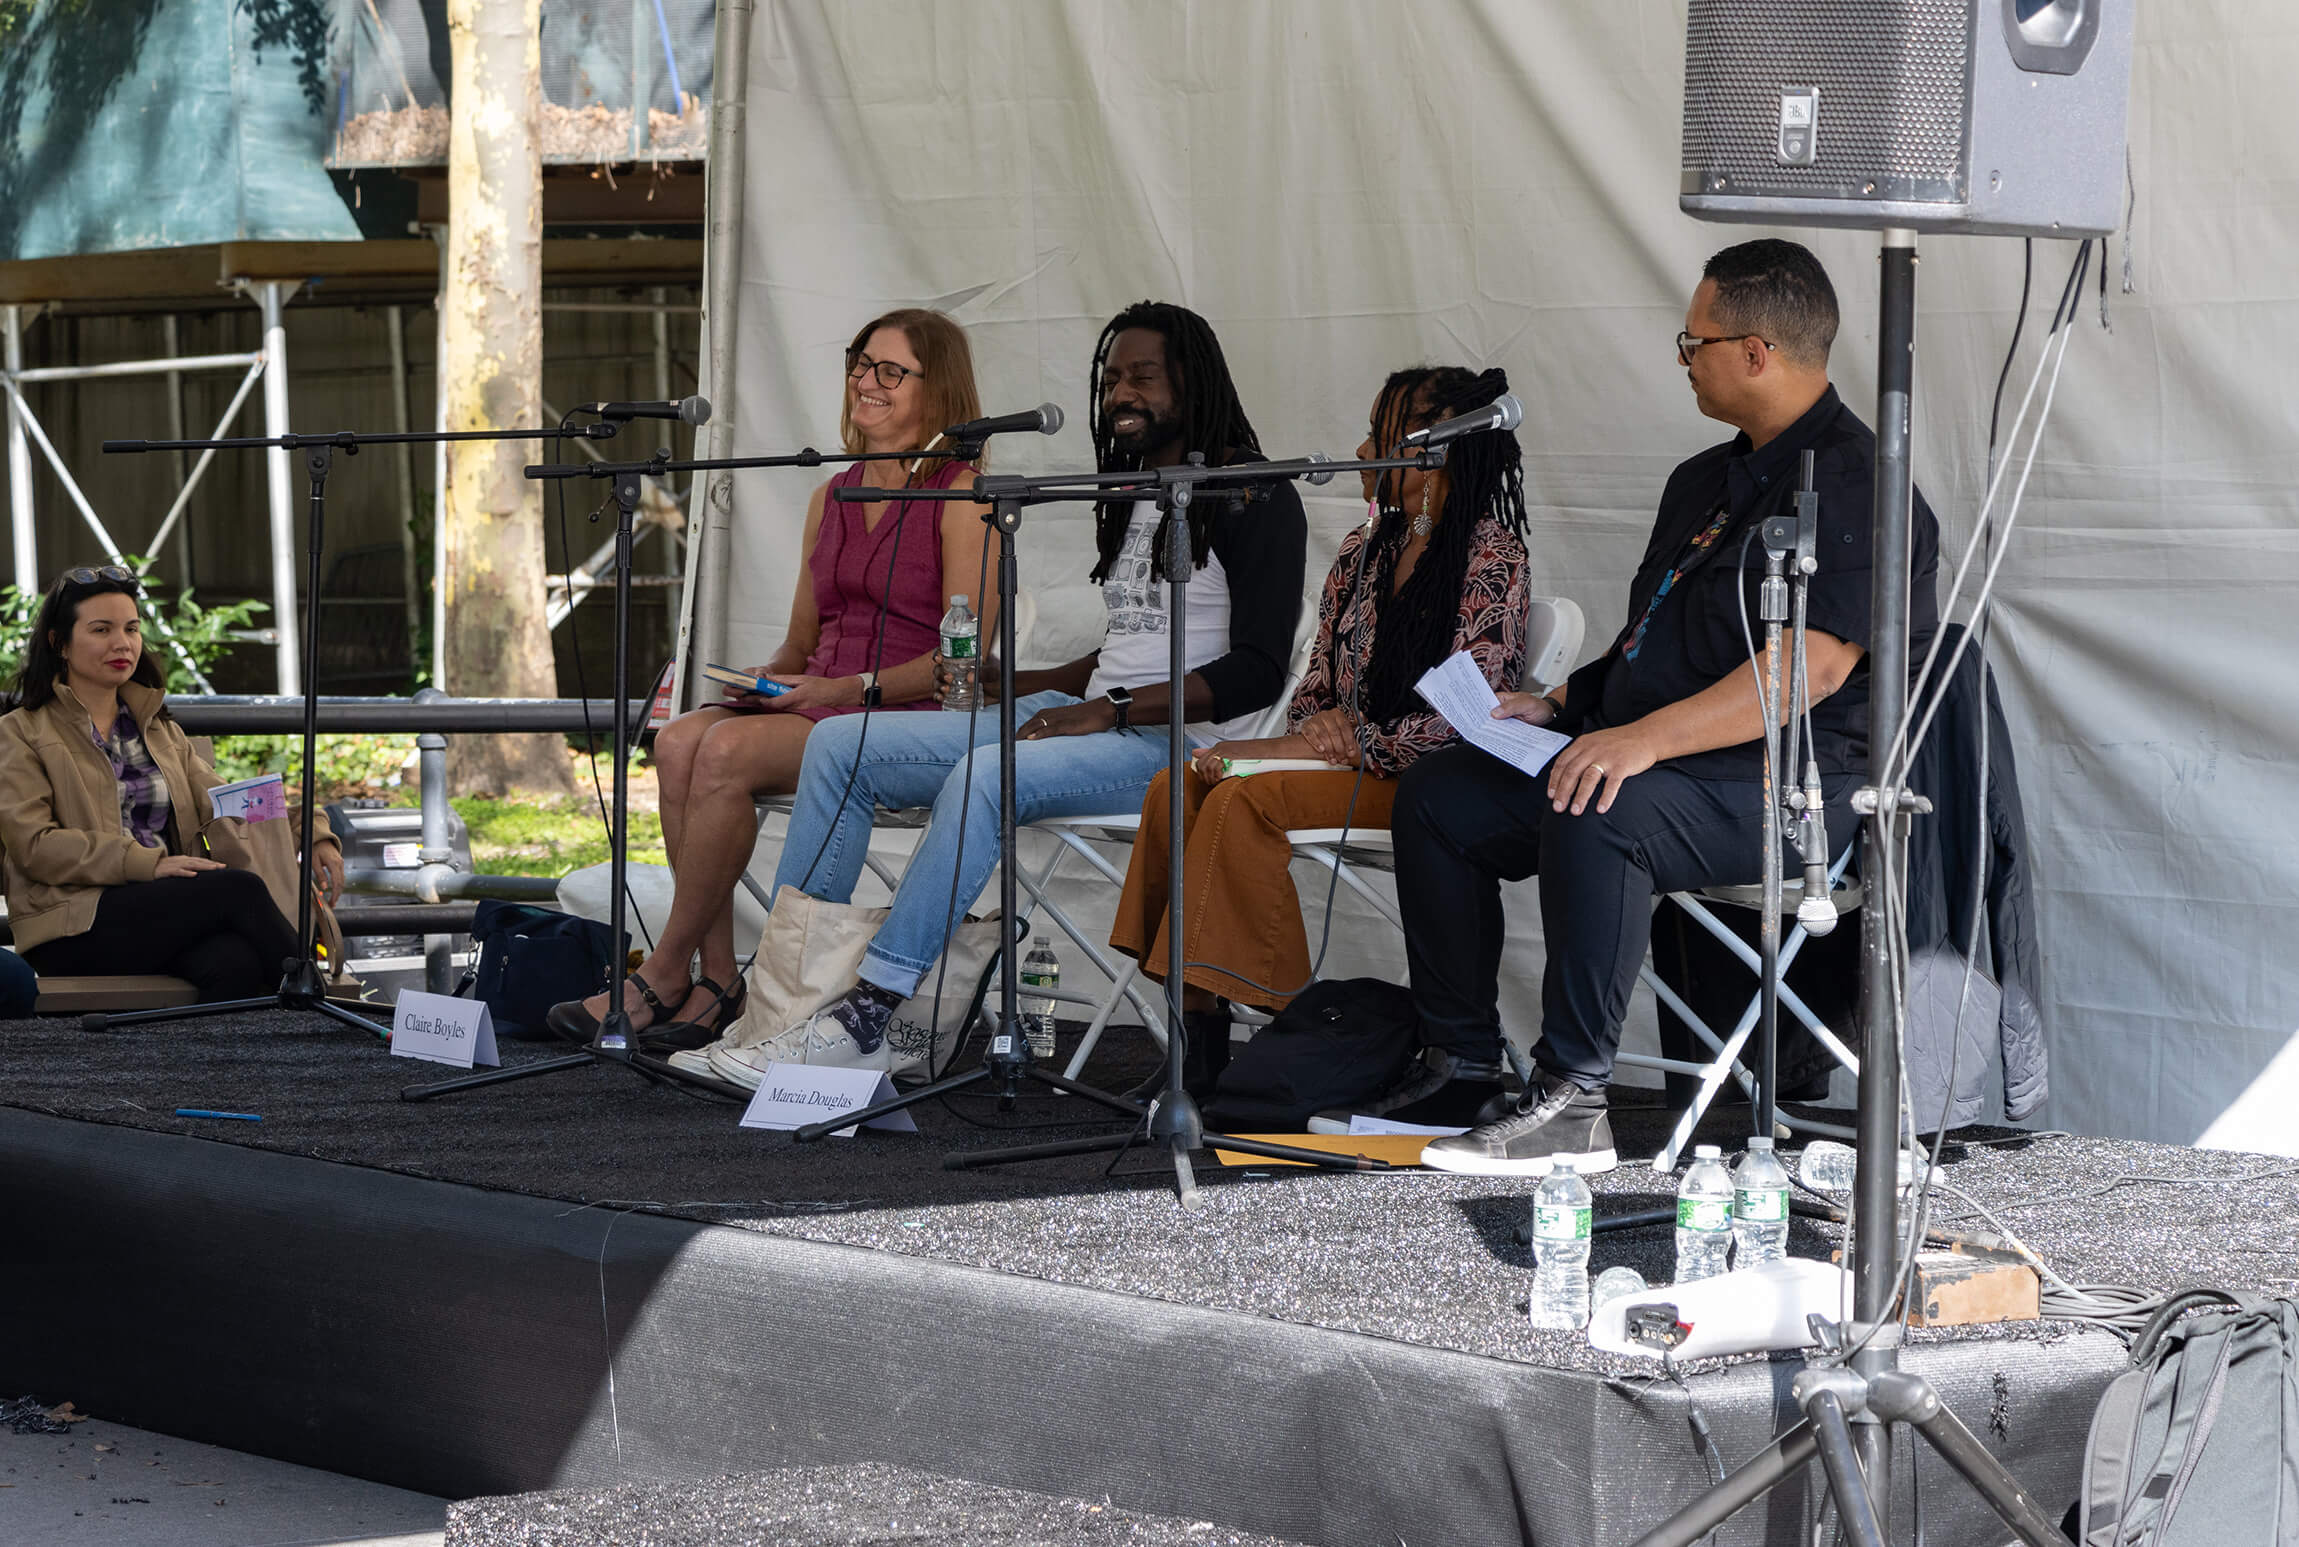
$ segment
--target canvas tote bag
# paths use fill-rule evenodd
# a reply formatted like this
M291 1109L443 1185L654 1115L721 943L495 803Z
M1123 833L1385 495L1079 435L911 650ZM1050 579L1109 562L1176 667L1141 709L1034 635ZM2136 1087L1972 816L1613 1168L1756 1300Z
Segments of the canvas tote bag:
M747 975L749 1000L743 1019L729 1039L738 1048L761 1045L807 1023L854 987L866 949L890 910L823 901L786 885L778 891ZM947 954L947 971L939 964L923 975L918 993L896 1008L888 1028L893 1074L934 1072L953 1054L996 964L1000 932L995 915L987 919L966 918L954 931ZM938 979L943 987L939 1002L934 995Z

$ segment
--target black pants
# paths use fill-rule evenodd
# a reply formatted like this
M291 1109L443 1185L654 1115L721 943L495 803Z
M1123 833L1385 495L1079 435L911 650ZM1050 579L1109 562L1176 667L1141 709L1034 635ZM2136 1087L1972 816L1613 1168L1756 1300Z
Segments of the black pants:
M283 918L260 876L251 871L226 869L105 888L91 928L83 934L54 939L23 953L38 972L49 976L170 974L194 983L203 1002L271 995L281 981L284 961L300 954L293 925Z
M1475 748L1458 745L1422 758L1402 775L1392 817L1397 891L1404 921L1411 985L1425 1041L1464 1057L1491 1061L1501 1054L1499 972L1506 936L1499 882L1538 875L1546 961L1537 1063L1591 1090L1610 1084L1623 1021L1649 941L1654 896L1703 886L1749 884L1762 879L1758 784L1698 778L1661 766L1624 781L1609 813L1555 813L1545 784ZM1857 825L1848 800L1858 775L1824 778L1831 853L1839 852Z

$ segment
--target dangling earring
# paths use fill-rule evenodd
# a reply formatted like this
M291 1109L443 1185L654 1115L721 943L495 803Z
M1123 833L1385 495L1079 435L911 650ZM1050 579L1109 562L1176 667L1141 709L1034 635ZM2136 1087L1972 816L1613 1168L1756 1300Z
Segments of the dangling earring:
M1426 538L1433 530L1435 522L1431 512L1434 478L1425 478L1423 496L1419 513L1411 520L1410 531L1416 537Z

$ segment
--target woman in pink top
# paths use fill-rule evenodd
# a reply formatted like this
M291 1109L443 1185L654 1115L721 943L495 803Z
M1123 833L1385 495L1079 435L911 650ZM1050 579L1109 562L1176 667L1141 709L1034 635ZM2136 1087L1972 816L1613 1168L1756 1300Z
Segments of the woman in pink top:
M830 500L829 488L857 484L945 487L976 471L953 458L854 464L812 493L804 530L804 558L783 643L769 662L752 670L788 687L774 698L742 693L675 719L655 740L665 843L677 881L674 905L651 954L628 979L625 1003L637 1031L679 1026L677 1041L709 1042L741 1014L743 991L733 943L732 894L755 842L754 798L793 790L811 726L825 717L864 711L936 709L934 659L948 597L972 597L986 638L994 625L994 600L985 595L988 531L984 507L968 502L901 501L863 505ZM931 450L945 427L980 416L967 335L950 317L932 310L900 308L865 325L849 344L840 437L848 453ZM550 1021L562 1034L589 1040L607 1008L602 994L555 1007Z

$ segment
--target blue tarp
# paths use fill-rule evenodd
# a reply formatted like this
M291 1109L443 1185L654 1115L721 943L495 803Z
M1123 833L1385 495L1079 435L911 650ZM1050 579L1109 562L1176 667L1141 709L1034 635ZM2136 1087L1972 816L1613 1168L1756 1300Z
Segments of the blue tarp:
M360 232L323 167L329 125L323 115L324 56L315 60L294 26L300 0L45 0L0 53L0 261L244 241L358 240ZM257 45L259 22L277 18L283 37Z

